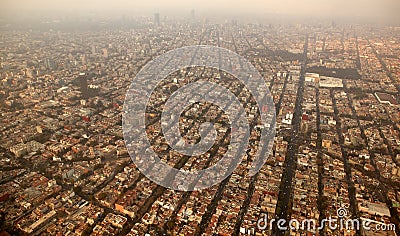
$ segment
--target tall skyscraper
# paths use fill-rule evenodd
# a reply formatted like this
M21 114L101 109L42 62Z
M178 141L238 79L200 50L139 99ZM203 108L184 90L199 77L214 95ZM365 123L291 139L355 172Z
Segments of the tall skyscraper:
M155 13L154 16L154 22L155 26L160 26L160 14L159 13Z
M47 58L44 60L45 68L49 70L54 70L55 68L55 64L54 60L50 59L51 58Z
M193 8L190 13L191 20L194 21L195 19L195 11Z
M80 73L77 79L77 83L80 88L81 93L83 98L88 98L89 96L88 84L87 79L87 75L84 73Z

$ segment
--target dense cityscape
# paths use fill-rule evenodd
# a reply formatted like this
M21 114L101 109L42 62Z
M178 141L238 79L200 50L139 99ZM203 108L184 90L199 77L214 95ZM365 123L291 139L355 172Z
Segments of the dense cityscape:
M127 19L114 28L71 30L66 29L14 30L2 27L0 38L0 138L0 235L400 235L400 27L329 23L301 24L278 24L253 21L204 19L196 16L194 9L187 19L169 19L158 13L146 17ZM229 121L221 108L210 103L197 103L189 107L179 116L181 133L188 142L199 142L199 125L206 121L213 121L217 130L215 145L203 155L193 158L174 152L162 137L160 115L167 98L176 90L193 81L210 81L227 87L243 104L252 128L246 154L238 168L218 185L198 191L175 191L156 184L144 176L133 163L125 145L122 128L122 114L126 93L133 79L146 63L168 51L190 45L211 45L228 49L246 58L260 72L274 99L276 115L276 134L272 150L261 170L253 176L249 175L249 161L256 151L260 135L256 127L260 118L254 99L245 86L226 72L204 67L185 68L170 75L156 88L147 108L146 119L147 136L162 160L178 169L199 170L214 165L229 148L230 133ZM378 225L384 230L347 229L325 227L312 230L298 228L282 231L275 225L261 230L258 221L266 215L271 219L314 219L318 222L337 215L339 209L347 209L346 219L369 220L373 229ZM212 87L199 87L198 94L210 92Z

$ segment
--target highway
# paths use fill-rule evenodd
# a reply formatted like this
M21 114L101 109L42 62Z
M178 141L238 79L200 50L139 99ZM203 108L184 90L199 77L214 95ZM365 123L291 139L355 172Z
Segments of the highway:
M297 154L299 146L299 133L301 121L303 97L305 82L305 78L307 62L308 42L308 36L307 34L305 41L303 56L303 60L301 68L300 77L298 87L296 100L292 123L292 132L285 159L285 169L282 175L277 207L275 217L277 219L289 219L291 214L292 205L293 197L293 187L292 183L296 172L297 166ZM283 235L286 233L278 229L276 224L274 224L273 231L273 235Z

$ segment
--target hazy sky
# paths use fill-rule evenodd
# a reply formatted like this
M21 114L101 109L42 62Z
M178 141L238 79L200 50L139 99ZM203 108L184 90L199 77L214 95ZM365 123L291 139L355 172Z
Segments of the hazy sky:
M124 14L133 12L147 14L154 12L167 13L188 13L191 9L195 9L198 15L205 14L216 14L224 11L224 15L229 14L261 14L270 13L283 15L333 18L365 18L375 20L390 19L393 21L400 21L400 0L0 0L0 12L3 17L11 16L14 18L32 16L44 16L56 13L61 15L68 14L77 14L81 15L90 14Z

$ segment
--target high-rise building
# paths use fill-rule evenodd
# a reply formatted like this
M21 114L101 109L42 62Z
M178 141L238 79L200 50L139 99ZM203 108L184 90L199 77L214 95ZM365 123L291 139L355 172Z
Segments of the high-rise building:
M50 59L51 58L47 58L44 60L45 68L48 70L54 70L55 68L55 64L54 60Z
M83 98L88 98L89 96L88 83L87 79L87 75L84 73L80 73L77 79L77 83L80 88L81 93Z
M81 56L81 59L82 65L86 65L87 63L87 57L85 54Z
M160 24L160 14L159 13L155 13L154 16L154 22L155 26L160 26L161 22Z
M193 8L190 13L191 17L191 20L194 21L195 19L195 11Z
M108 50L109 49L105 48L101 51L103 51L103 56L104 58L108 58L109 52L108 54Z

